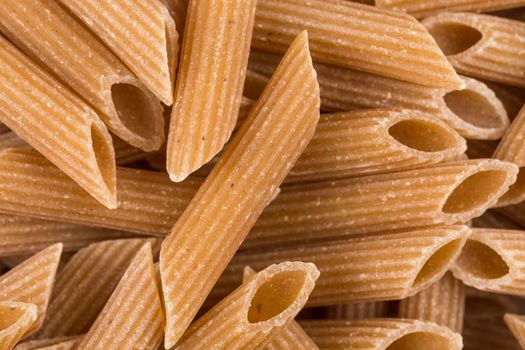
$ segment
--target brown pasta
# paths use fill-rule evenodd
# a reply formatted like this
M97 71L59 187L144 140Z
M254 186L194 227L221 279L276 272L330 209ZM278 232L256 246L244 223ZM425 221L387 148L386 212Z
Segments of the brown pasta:
M172 180L176 182L181 181L215 156L221 150L233 131L239 111L251 39L256 4L256 0L233 1L223 0L211 2L207 1L189 0L187 22L181 55L181 61L179 69L167 146L167 170ZM204 83L207 89L201 89Z
M516 303L516 299L508 295L485 292L466 286L466 292L465 317L468 321L497 319L501 320L505 313L518 313L518 307Z
M79 2L75 0L59 0L75 14L106 44L110 47L113 51L160 100L170 106L173 102L173 85L179 47L178 42L178 34L174 22L165 6L159 1L137 0L87 0Z
M465 287L462 282L454 278L450 272L447 272L441 279L419 293L400 302L399 311L399 317L433 322L439 325L445 326L456 332L461 333L463 326L463 322L465 310Z
M465 321L465 324L463 332L464 350L519 350L521 349L519 345L513 337L512 334L506 326L501 317L481 320L472 320L467 317Z
M44 325L37 334L38 339L78 335L87 332L97 317L138 250L144 245L145 241L141 239L120 240L108 241L92 244L78 251L57 276L54 292L49 304Z
M424 322L416 320L402 319L378 319L355 321L331 320L320 320L304 321L299 323L318 345L321 350L381 350L404 349L451 350L461 350L463 345L461 336L445 327L439 326L431 322Z
M277 334L289 324L305 304L312 290L319 275L315 265L299 262L285 262L278 265L272 265L257 274L233 292L194 323L190 327L180 340L175 349L179 350L194 349L204 349L214 347L218 349L261 349Z
M496 96L503 104L511 120L515 118L522 107L525 103L525 89L515 87L491 82L484 82L494 92Z
M259 99L241 128L227 147L220 160L192 200L163 243L160 258L160 267L167 318L165 347L169 348L178 340L203 302L206 296L264 208L273 197L278 187L313 135L319 116L319 92L308 48L307 33L303 32L294 41ZM192 261L199 255L204 255L215 262L211 266L204 264L194 265Z
M524 228L517 223L511 220L504 215L499 212L493 209L489 209L491 210L486 211L483 215L477 218L473 219L473 227L480 228L491 228L504 229L519 230Z
M387 11L340 0L313 0L306 2L299 0L258 0L252 44L253 47L273 52L284 52L295 36L302 30L308 30L312 56L317 61L331 63L350 68L386 76L427 86L454 88L460 88L464 85L423 26L413 18L404 14ZM374 29L374 35L370 35L370 29ZM419 74L411 74L416 69Z
M517 166L497 160L470 160L435 165L421 169L349 179L294 185L283 188L280 194L265 210L250 233L244 247L280 244L332 237L343 237L440 224L452 224L466 221L480 215L498 199L515 180Z
M10 131L6 131L8 132L1 133L0 136L0 149L13 148L30 148L31 146L19 137L14 133Z
M525 32L525 23L487 15L463 13L444 13L429 17L422 22L428 29L455 69L459 72L487 80L520 87L525 87L525 65L520 57L525 54L525 45L521 39Z
M366 302L347 304L340 304L328 306L326 312L326 317L330 319L357 320L388 317L388 302L384 301L376 301L374 302Z
M0 73L3 78L3 86L0 92L0 120L57 166L96 199L109 208L115 208L117 203L116 196L114 151L111 142L111 138L105 126L94 112L86 104L64 88L17 50L4 38L0 36Z
M255 251L241 251L234 258L221 277L210 295L210 299L217 300L226 295L238 285L243 267L248 265L257 270L276 262L288 260L308 261L314 263L322 273L308 302L308 306L318 306L369 301L401 299L413 295L429 286L443 275L459 255L469 233L468 226L446 226L437 228L368 237L299 245L283 248L274 247Z
M34 304L17 302L4 302L0 302L0 349L5 350L12 349L15 345L33 325L37 318L37 308Z
M315 66L321 91L321 106L324 111L344 111L367 108L379 108L394 107L419 110L439 118L458 131L462 136L479 139L500 139L510 122L504 107L493 91L480 81L466 77L461 77L465 84L465 88L461 90L425 87L420 85L378 75L322 63L316 62ZM258 50L251 50L249 68L258 75L269 76L278 62L280 56Z
M83 336L71 336L69 337L59 337L47 339L30 340L19 344L13 350L73 350L80 342Z
M524 316L520 315L512 314L504 314L504 320L506 324L511 331L514 336L517 340L523 349L525 346L525 321Z

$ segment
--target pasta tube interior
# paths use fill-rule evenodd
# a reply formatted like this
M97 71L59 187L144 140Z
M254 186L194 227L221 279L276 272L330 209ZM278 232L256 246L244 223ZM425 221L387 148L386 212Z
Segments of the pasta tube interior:
M35 304L5 301L0 303L0 348L8 350L13 348L15 345L33 325L37 318L37 308Z

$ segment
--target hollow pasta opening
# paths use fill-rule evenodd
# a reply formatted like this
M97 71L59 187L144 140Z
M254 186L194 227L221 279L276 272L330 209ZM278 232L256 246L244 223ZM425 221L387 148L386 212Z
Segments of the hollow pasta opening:
M251 302L248 312L248 322L253 323L264 322L278 315L284 311L295 301L305 282L306 274L302 271L286 271L273 275L271 279L262 284L257 290Z
M403 120L391 126L388 131L389 135L402 144L417 151L428 152L437 152L458 146L458 141L451 132L441 125L425 120L412 119L410 120Z
M457 239L451 241L443 246L433 253L420 270L415 279L412 287L418 287L430 281L447 270L454 256L458 253L462 246L461 239Z
M502 116L489 99L476 91L467 88L464 90L454 91L447 93L444 97L445 103L449 110L461 119L470 124L480 128L500 128L506 126L505 116Z
M525 168L520 166L516 181L513 185L510 186L508 191L499 199L503 203L507 201L518 199L522 199L521 198L525 193Z
M475 28L464 24L454 23L436 23L431 25L428 29L434 39L445 55L454 55L465 51L472 47L480 41L483 36L481 32Z
M91 135L92 145L98 167L101 173L102 178L106 186L110 192L114 191L116 187L116 181L114 172L115 170L114 154L111 150L111 148L103 134L102 130L99 130L97 126L93 124L91 127Z
M463 270L479 278L488 279L494 279L501 278L509 272L509 266L497 252L485 244L474 240L468 240L456 262L457 266Z
M444 213L455 214L470 211L486 204L500 189L507 179L507 175L505 171L497 170L488 170L476 173L470 176L461 182L448 197L443 209L442 209Z
M151 118L155 113L154 107L151 105L151 101L143 90L133 85L125 83L118 83L111 86L112 100L116 111L122 124L133 133L145 138L151 138L155 136L156 130L154 123L151 122Z
M24 309L9 305L0 305L0 331L4 330L8 328L14 324L22 317L25 312Z
M437 333L421 331L407 334L401 337L395 341L389 346L384 350L418 350L422 349L429 350L443 350L450 349L454 346L451 343L452 341L446 337Z

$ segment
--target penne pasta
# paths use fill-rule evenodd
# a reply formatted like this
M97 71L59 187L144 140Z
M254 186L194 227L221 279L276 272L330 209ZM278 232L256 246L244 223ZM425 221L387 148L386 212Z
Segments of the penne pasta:
M110 130L125 141L137 147L150 151L158 149L164 141L164 126L163 111L159 101L124 65L119 59L65 9L58 2L46 0L5 0L0 3L0 31L31 59L63 82L91 105Z
M49 304L44 325L36 335L37 339L43 339L64 336L70 336L82 334L88 331L102 309L130 263L137 252L144 244L146 240L138 239L108 241L92 244L78 251L57 276L54 292Z
M111 142L111 138L105 126L94 112L82 101L69 92L23 55L2 37L0 37L0 75L3 81L3 87L0 91L0 120L63 171L92 196L108 208L115 208L117 203L116 195L114 151Z
M173 346L185 330L223 270L242 242L264 208L273 198L278 187L313 135L319 118L319 92L308 48L307 32L302 32L293 43L261 96L240 129L227 147L220 160L176 223L171 232L163 242L160 257L160 267L167 317L165 348ZM194 263L201 255L215 262L211 265Z
M426 87L416 84L341 67L316 62L314 65L316 69L321 92L321 108L326 111L344 111L367 108L389 108L393 107L419 110L439 118L455 129L464 137L480 139L500 139L510 122L504 107L491 89L481 82L471 78L461 77L466 87L462 90ZM278 62L280 56L258 50L252 50L250 56L249 67L251 71L263 76L269 76ZM255 94L252 90L251 97Z
M512 314L504 314L504 320L507 326L510 330L516 339L519 343L522 349L525 348L525 321L524 316L520 315Z
M524 249L525 232L519 231L496 229L473 229L473 233L469 238L462 252L452 268L455 277L462 280L465 284L481 290L499 293L522 296L525 295L525 277L522 271L525 259L521 257Z
M322 273L308 302L308 306L319 306L380 300L395 300L411 296L426 288L443 276L460 253L469 233L468 226L444 226L436 228L360 238L354 238L318 243L297 245L286 247L241 251L233 259L208 297L216 301L226 295L238 285L242 269L247 264L257 270L276 262L290 260L301 260L314 263Z
M501 196L515 180L516 167L510 163L494 160L469 160L435 165L425 168L357 178L295 185L284 187L279 195L265 210L250 233L244 247L271 245L322 239L332 237L344 237L441 224L450 224L465 222L472 218L479 216Z
M5 350L11 350L15 345L33 325L37 318L37 308L34 304L17 302L4 302L0 302L0 349Z
M76 346L80 343L82 336L72 336L70 337L59 337L47 339L31 340L26 342L20 343L13 350L74 350Z
M190 0L188 4L187 23L181 54L181 59L178 75L167 146L167 170L172 181L179 182L211 159L221 150L233 131L239 113L252 33L257 0L232 1L224 0L211 2L207 1ZM205 89L200 88L205 85Z
M366 302L347 304L340 304L328 306L326 312L326 318L331 319L356 320L388 317L388 303L385 301L376 301L374 302Z
M452 65L458 72L487 80L520 87L525 87L525 66L520 57L525 54L525 45L521 39L525 32L525 24L520 22L488 15L461 13L445 13L429 17L422 22L429 31Z
M55 277L62 250L62 244L58 243L47 248L29 258L13 268L6 273L0 276L0 302L7 301L13 301L31 304L36 306L37 310L37 316L30 328L26 329L25 334L28 335L35 333L42 326L55 281Z
M316 320L304 321L300 323L306 331L318 345L321 350L380 350L403 349L456 350L462 349L463 344L461 336L445 327L439 326L431 322L424 322L416 320L402 319L385 319L376 319L356 321L330 320Z
M433 322L439 325L447 327L456 332L461 333L463 326L463 322L465 311L465 285L459 280L455 279L451 273L447 272L441 279L419 293L400 302L399 311L399 317Z
M511 220L499 212L491 209L486 211L483 215L477 218L473 219L473 227L480 228L490 228L503 229L520 230L524 228L517 223Z
M67 7L97 35L163 103L170 106L173 102L173 83L178 60L178 34L174 22L165 6L159 1L137 0L87 0L79 2L74 0L59 0Z
M430 1L424 0L372 0L376 7L406 12L418 18L420 18L442 12L477 12L481 11L485 12L511 8L525 6L525 1L521 0L434 0Z
M426 86L451 88L458 89L464 85L424 27L412 17L407 15L374 8L341 0L314 0L306 2L299 0L258 0L252 44L256 48L272 52L284 52L295 36L302 30L308 30L313 60L319 61L408 81ZM419 74L412 74L416 69Z
M289 324L305 304L312 290L319 275L315 265L299 262L286 262L278 265L272 265L257 274L233 292L189 327L175 348L177 350L214 348L219 349L261 349L277 334Z
M157 286L154 268L151 243L148 242L141 247L125 272L116 288L96 320L78 346L77 350L88 349L131 349L156 350L162 342L164 323L164 312L162 308L159 291Z
M13 148L31 148L31 146L19 137L14 133L10 131L6 131L8 132L1 133L0 136L0 149Z
M97 226L153 235L164 236L169 230L202 183L201 179L190 179L180 184L173 184L165 174L148 171L123 168L118 169L119 208L111 210L105 208L91 198L66 176L44 158L32 150L9 149L0 152L0 211L16 215L23 215L45 219ZM55 189L49 192L50 185Z

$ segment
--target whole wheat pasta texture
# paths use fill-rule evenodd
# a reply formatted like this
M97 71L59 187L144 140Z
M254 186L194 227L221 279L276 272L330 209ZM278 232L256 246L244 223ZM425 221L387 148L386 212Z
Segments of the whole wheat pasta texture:
M480 215L488 208L493 205L516 179L517 167L511 163L488 159L452 162L434 165L425 168L357 178L294 185L283 187L278 197L265 209L245 242L244 247L279 244L331 237L343 237L361 234L367 234L439 224L452 224L466 221Z
M74 350L77 345L79 344L82 339L82 336L72 336L68 337L66 336L64 337L59 337L47 339L40 339L27 341L19 344L13 350Z
M105 126L94 111L86 104L63 87L21 53L4 38L0 36L0 73L3 83L0 92L0 120L57 166L96 199L109 208L115 208L117 203L114 152L110 135Z
M11 350L15 345L33 325L37 318L37 308L34 304L17 302L3 301L5 302L0 302L0 349L5 350Z
M44 0L7 0L0 3L0 30L29 57L45 69L50 71L98 111L98 114L112 132L131 144L147 151L157 150L164 141L164 121L160 101L124 65L119 59L61 5L54 1Z
M451 88L462 88L464 84L447 61L444 55L424 27L411 16L341 0L312 0L307 2L299 0L258 0L252 44L253 47L273 52L284 52L295 36L302 30L308 30L312 54L314 60L382 75L427 86ZM419 74L412 74L416 69Z
M181 181L208 161L220 151L230 136L235 126L240 107L251 40L255 11L257 0L232 1L228 0L208 1L190 0L188 6L188 12L178 75L167 146L167 170L172 181Z
M463 322L465 310L465 287L461 281L454 278L450 272L447 272L441 279L419 293L400 302L399 316L402 318L415 319L434 322L439 325L445 326L456 332L461 333L463 326Z
M26 332L26 336L35 333L43 324L55 281L55 277L62 251L62 244L58 243L47 248L29 258L6 273L0 276L0 301L13 301L34 304L37 308L37 317L31 326Z
M518 341L521 347L525 349L525 320L524 316L515 314L504 314L504 320L508 327L510 329L514 336Z
M386 319L377 319L354 321L332 320L318 320L304 321L300 323L306 331L318 345L321 350L376 350L409 349L450 350L460 350L463 346L461 335L452 331L445 327L437 325L431 322L425 322L417 320L384 318Z
M525 34L525 23L487 15L464 13L445 13L429 17L422 22L430 32L453 66L458 72L487 80L520 87L525 87L525 64L521 58L525 53L525 42L523 38Z
M307 32L302 32L292 44L258 101L214 168L162 244L160 259L160 269L167 317L166 322L165 345L168 349L178 340L205 299L207 295L264 208L274 196L275 192L313 135L319 118L319 90L309 52ZM201 264L199 256L206 256L213 264Z
M326 317L330 319L357 320L386 317L388 312L388 302L384 301L377 301L373 302L367 302L340 304L329 306L326 311Z
M138 0L86 0L81 2L74 0L59 0L84 22L101 40L110 47L113 51L159 99L167 105L171 105L173 101L173 87L178 58L178 34L173 20L170 15L168 10L160 1Z
M272 265L252 277L194 323L190 327L183 336L175 349L177 350L214 348L219 349L261 349L291 322L306 302L310 293L314 288L319 272L313 264L298 262L285 262L278 265Z
M292 246L283 248L275 248L241 251L236 255L219 280L211 294L215 300L227 294L238 285L243 266L250 265L256 270L276 262L288 260L306 261L314 263L321 273L315 289L312 293L308 302L308 306L317 306L380 300L401 299L415 294L439 279L451 266L460 253L469 233L468 226L444 226L443 227L374 236Z

